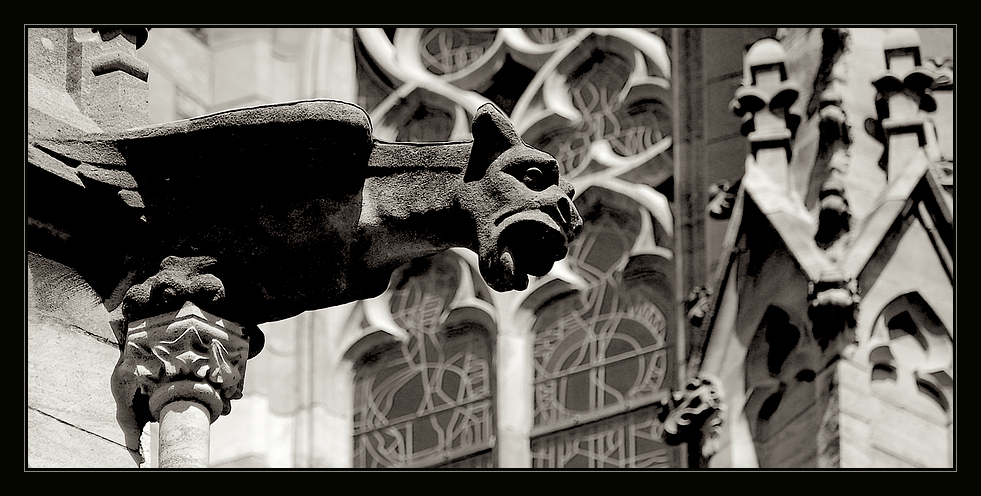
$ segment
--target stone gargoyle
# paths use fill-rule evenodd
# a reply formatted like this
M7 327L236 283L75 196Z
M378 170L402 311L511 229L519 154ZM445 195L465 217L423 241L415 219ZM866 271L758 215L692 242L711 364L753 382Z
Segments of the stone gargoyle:
M408 261L453 247L467 247L479 255L479 268L486 282L497 292L527 288L528 275L541 276L566 255L569 241L581 230L582 220L572 201L572 186L560 177L556 159L525 144L499 109L490 103L477 110L472 127L474 141L435 143L391 143L373 139L368 115L356 105L330 100L310 100L227 111L118 133L64 138L33 138L29 144L86 172L86 177L112 185L140 221L104 230L103 246L123 249L125 260L140 267L129 270L129 281L140 282L155 274L166 257L206 257L201 270L220 279L225 295L213 311L238 322L259 323L282 319L310 310L376 296L386 290L392 271ZM131 285L119 278L114 293Z

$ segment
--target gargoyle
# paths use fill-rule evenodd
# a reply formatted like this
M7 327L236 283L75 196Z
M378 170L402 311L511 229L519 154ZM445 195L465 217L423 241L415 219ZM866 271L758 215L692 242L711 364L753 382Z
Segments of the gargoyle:
M211 311L242 323L260 323L382 294L394 269L410 260L454 247L467 247L478 254L481 273L491 287L499 291L525 289L529 275L542 276L567 253L568 242L581 230L582 220L572 201L572 185L560 178L556 159L525 144L499 109L492 104L482 106L473 118L473 141L437 143L389 143L372 138L369 117L356 105L330 100L311 100L227 111L196 118L121 132L66 139L33 139L29 145L72 165L125 201L132 213L115 230L117 237L102 242L126 244L126 259L144 261L132 280L143 281L157 272L164 257L212 257L206 269L223 283L225 294Z

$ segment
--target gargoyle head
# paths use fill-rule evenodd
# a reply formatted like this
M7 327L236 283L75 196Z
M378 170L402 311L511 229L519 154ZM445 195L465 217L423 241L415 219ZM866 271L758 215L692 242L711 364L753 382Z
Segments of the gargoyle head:
M573 203L574 189L568 182L560 178L558 164L552 156L529 146L522 141L504 114L494 104L486 104L478 109L472 127L474 140L460 198L461 205L475 220L481 274L489 285L497 291L522 290L528 286L528 275L543 276L550 270L554 262L567 255L568 244L582 229L583 221Z

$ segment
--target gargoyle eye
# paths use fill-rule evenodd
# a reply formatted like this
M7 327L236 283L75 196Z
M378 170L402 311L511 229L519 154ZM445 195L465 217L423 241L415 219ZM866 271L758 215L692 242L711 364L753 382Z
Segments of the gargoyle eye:
M544 189L543 178L544 180L544 173L538 167L529 167L524 173L522 180L529 188L536 190Z

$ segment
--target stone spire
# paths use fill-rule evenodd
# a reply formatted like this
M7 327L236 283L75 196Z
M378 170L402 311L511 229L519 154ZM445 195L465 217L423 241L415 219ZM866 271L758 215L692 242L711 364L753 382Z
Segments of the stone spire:
M926 145L927 135L924 129L924 113L936 111L937 105L929 90L935 79L933 72L922 66L919 35L914 28L895 29L886 36L883 46L886 63L886 72L872 83L877 88L876 103L877 120L873 124L872 134L884 144L885 150L880 163L886 170L888 179L893 180L919 148Z
M788 167L792 156L791 141L801 120L800 116L791 112L790 108L796 101L800 93L794 82L788 80L785 50L778 41L769 38L758 41L749 49L744 58L744 80L742 86L736 90L734 99L730 105L734 112L743 119L741 130L751 143L753 157L759 170L768 176L777 188L786 191L789 187Z

